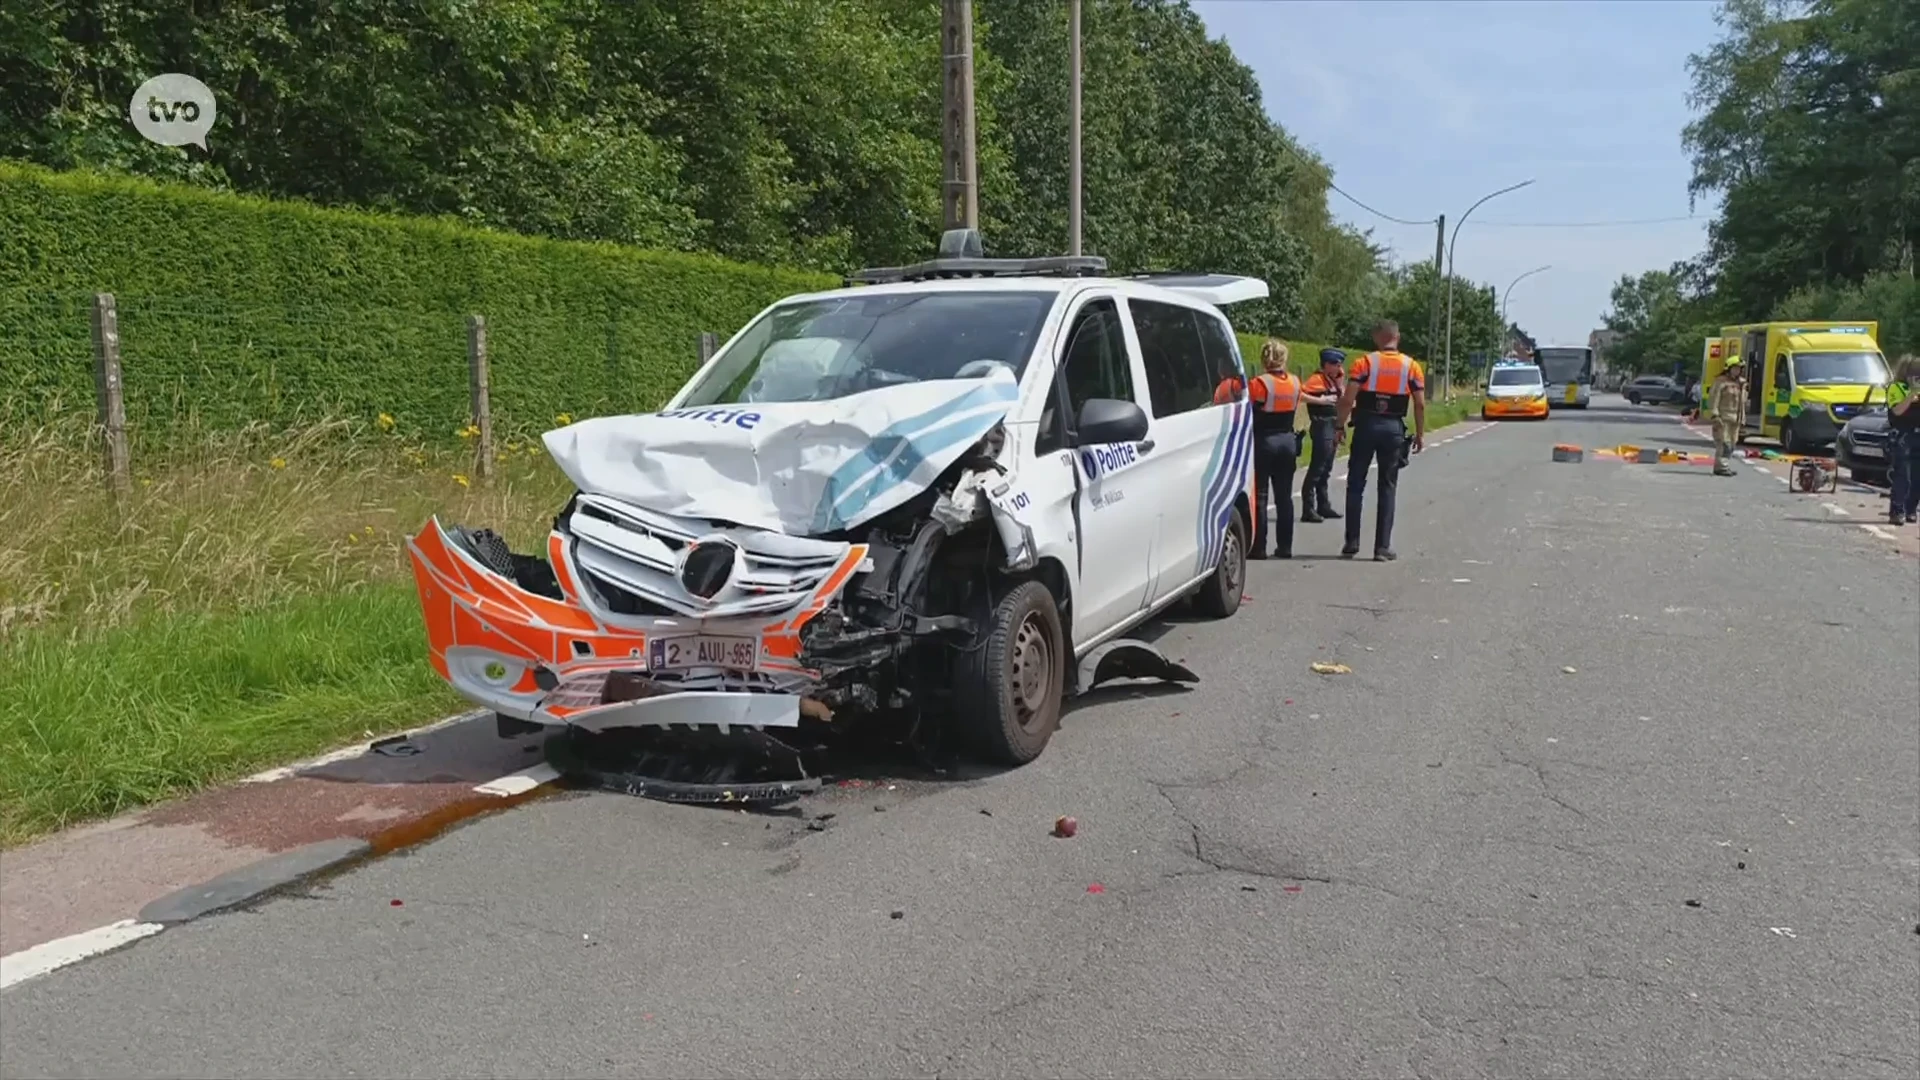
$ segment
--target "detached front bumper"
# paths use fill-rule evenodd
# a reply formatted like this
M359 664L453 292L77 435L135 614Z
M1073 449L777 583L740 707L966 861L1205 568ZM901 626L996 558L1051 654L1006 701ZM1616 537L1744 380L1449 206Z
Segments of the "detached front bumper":
M666 598L682 607L712 606L716 615L670 611L648 600L664 596L673 570L663 579L658 567L686 537L638 531L637 540L603 531L586 572L576 561L572 536L557 529L549 537L546 555L555 587L529 588L434 519L408 545L427 632L430 664L462 696L484 708L518 719L595 731L634 726L789 727L798 724L804 698L818 677L800 661L802 627L829 606L855 575L868 553L865 545L774 539L780 553L755 563L752 540L745 543L735 584L706 602L685 593ZM628 614L609 609L610 581L634 588L622 594ZM640 605L662 613L636 613Z

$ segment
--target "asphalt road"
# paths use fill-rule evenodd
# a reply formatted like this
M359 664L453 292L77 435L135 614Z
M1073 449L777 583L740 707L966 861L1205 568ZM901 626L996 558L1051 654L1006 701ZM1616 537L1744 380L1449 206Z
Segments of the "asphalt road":
M973 782L837 790L809 804L821 832L794 821L581 793L541 799L292 897L174 929L138 946L25 984L0 997L0 1070L9 1076L1512 1076L1915 1076L1920 1054L1920 565L1752 470L1718 480L1701 467L1550 463L1552 442L1698 444L1668 416L1603 398L1588 413L1489 429L1431 450L1404 477L1396 564L1337 561L1338 524L1301 527L1295 561L1255 565L1248 603L1232 621L1168 624L1161 642L1204 677L1191 692L1100 693L1074 710L1048 753L1027 769ZM1079 818L1076 839L1047 836L1056 814ZM1347 663L1351 675L1312 675L1313 660Z

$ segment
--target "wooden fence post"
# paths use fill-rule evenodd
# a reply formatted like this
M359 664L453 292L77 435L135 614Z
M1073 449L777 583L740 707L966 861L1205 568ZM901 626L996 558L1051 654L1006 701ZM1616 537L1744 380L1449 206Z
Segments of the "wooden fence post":
M98 424L104 437L105 465L112 490L116 496L123 496L131 487L129 448L127 443L120 347L115 296L104 292L95 294L92 310L92 328Z
M478 432L474 472L477 477L486 478L493 472L493 440L490 411L490 388L487 345L487 329L484 316L476 314L468 316L468 354L470 381L471 415Z
M699 362L703 365L716 353L720 343L717 334L712 332L703 332L699 335L698 344L698 350Z

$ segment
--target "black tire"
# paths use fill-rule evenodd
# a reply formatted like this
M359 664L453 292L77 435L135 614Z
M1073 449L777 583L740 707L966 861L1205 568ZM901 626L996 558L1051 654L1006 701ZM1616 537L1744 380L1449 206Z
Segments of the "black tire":
M1222 543L1221 558L1214 571L1193 596L1195 611L1208 618L1221 619L1232 616L1241 604L1246 580L1247 524L1241 512L1236 509Z
M1000 597L987 621L985 641L960 656L954 670L955 720L961 732L984 757L996 763L1017 766L1029 763L1040 755L1059 726L1067 665L1073 659L1065 641L1055 599L1044 584L1026 580Z
M1641 396L1636 392L1628 392L1625 396L1628 403L1636 406L1641 403Z
M1486 408L1484 406L1480 413L1480 417L1483 422L1489 422L1491 418Z
M1782 422L1779 440L1781 451L1790 454L1799 454L1803 448L1803 444L1794 431L1790 418L1784 418Z

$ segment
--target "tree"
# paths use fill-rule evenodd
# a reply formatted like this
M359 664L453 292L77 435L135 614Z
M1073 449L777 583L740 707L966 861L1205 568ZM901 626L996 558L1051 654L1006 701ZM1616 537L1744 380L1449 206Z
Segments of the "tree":
M1915 244L1920 240L1920 8L1906 0L1724 0L1719 18L1728 33L1711 51L1691 58L1694 105L1704 111L1682 135L1694 161L1693 194L1720 194L1721 214L1711 227L1708 264L1726 301L1742 318L1761 319L1794 290L1831 281L1858 282L1874 270L1912 270Z
M1706 338L1715 334L1726 319L1723 303L1707 286L1707 281L1697 264L1681 261L1667 270L1647 271L1638 276L1623 275L1611 291L1611 307L1604 317L1604 326L1621 336L1608 353L1609 368L1630 373L1665 372L1697 362Z
M1386 274L1382 307L1347 340L1368 342L1372 321L1385 316L1399 324L1403 350L1416 357L1435 378L1443 377L1447 350L1446 321L1447 289L1443 280L1439 291L1439 340L1429 338L1430 317L1434 310L1435 264L1430 260L1395 268ZM1469 381L1472 375L1469 359L1473 352L1485 352L1498 347L1502 325L1498 312L1494 287L1455 276L1453 282L1452 376L1455 382Z
M933 0L487 0L280 0L272 5L178 0L20 0L0 7L0 154L51 166L128 172L256 194L462 220L528 234L714 253L745 260L832 270L916 260L931 252L941 224L940 4ZM1335 224L1327 208L1331 169L1266 116L1257 79L1181 0L1085 0L1085 242L1118 272L1193 268L1254 275L1270 283L1271 299L1234 310L1245 330L1354 342L1393 301L1395 285L1370 237ZM1067 20L1062 4L983 0L976 4L976 122L983 236L991 254L1055 253L1066 242ZM216 90L221 112L207 151L146 144L125 121L125 102L151 73L191 71Z

